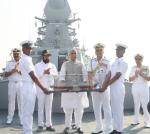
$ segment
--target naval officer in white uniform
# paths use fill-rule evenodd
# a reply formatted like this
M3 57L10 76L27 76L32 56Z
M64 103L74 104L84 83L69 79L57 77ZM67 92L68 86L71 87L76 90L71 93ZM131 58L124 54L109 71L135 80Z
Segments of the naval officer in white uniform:
M32 49L32 43L30 41L26 41L22 43L21 42L23 54L20 60L19 64L21 72L22 78L21 95L22 93L22 116L23 130L23 134L34 134L32 133L33 115L34 110L36 95L36 89L35 85L36 83L45 94L49 94L48 89L44 87L36 75L35 72L34 66L32 62L32 58L30 56Z
M89 106L88 98L87 97L87 92L77 93L73 92L75 93L62 93L61 100L61 105L63 108L65 115L65 124L66 128L65 128L63 133L66 134L68 134L71 126L72 120L72 115L74 110L75 120L75 124L77 128L77 132L81 134L83 133L82 128L81 130L82 115L83 117L84 108ZM76 59L77 57L77 53L76 49L73 48L69 53L69 61L64 62L61 68L60 75L60 82L64 82L67 83L72 86L74 85L78 85L81 82L87 81L87 77L82 63Z
M38 131L42 131L44 126L46 124L46 130L49 131L55 131L55 130L52 126L52 120L51 118L52 110L53 94L48 95L44 94L42 90L37 86L37 90L38 108ZM44 85L46 87L50 90L52 90L54 89L49 87L54 85L54 81L55 79L58 75L58 73L55 65L50 62L50 60L51 54L49 50L43 50L42 53L42 61L38 62L35 66L36 73L39 78ZM44 116L45 118L45 124L44 124Z
M146 77L149 77L149 70L148 66L144 66L142 65L143 57L141 54L136 54L134 58L135 58L136 65L132 67L129 78L130 81L133 81L132 88L132 92L134 103L134 119L132 124L130 125L138 125L139 123L139 116L140 106L141 104L143 109L144 115L144 125L146 128L150 128L150 115L148 111L147 107L149 100L149 91L148 80L143 77L142 76L142 75Z
M125 88L124 83L125 75L127 71L128 67L128 64L124 61L123 57L125 53L125 51L127 47L126 45L119 43L117 44L116 45L116 54L117 58L116 58L115 62L112 63L111 70L111 78L109 83L110 85L110 90L111 106L112 110L113 122L114 130L109 134L121 134L123 130L123 122L124 110L124 106Z
M94 113L96 121L96 127L92 134L98 134L103 132L103 130L112 131L112 119L110 103L110 89L108 88L107 87L109 79L110 79L110 64L108 60L103 56L104 52L104 49L105 45L101 43L97 43L95 46L95 50L96 58L92 59L88 65L88 69L87 67L88 73L89 81L92 81L97 84L98 87L103 88L104 88L104 91L100 93L101 92L93 92L92 94L92 98ZM103 106L104 114L104 118L105 124L103 129L102 118L102 108ZM106 83L107 85L105 85Z
M21 51L18 49L16 48L12 50L13 58L12 60L8 62L5 69L5 73L4 73L6 77L8 77L9 82L8 85L8 113L6 125L7 123L8 125L12 123L15 109L16 97L17 97L18 108L18 112L20 120L20 124L22 124L22 120L21 119L22 117L21 110L22 112L21 107L21 95L20 91L21 83L21 75L19 67L19 62L21 55Z

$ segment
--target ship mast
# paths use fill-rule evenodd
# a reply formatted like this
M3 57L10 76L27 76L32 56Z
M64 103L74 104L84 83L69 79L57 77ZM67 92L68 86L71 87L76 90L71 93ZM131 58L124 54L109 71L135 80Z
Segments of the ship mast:
M37 19L40 24L40 27L38 27L38 36L37 40L35 44L36 47L33 49L33 53L32 55L34 63L38 62L39 61L41 56L40 53L41 51L45 49L49 49L52 53L52 61L56 66L58 69L59 70L61 65L67 54L69 50L73 48L73 47L77 47L79 46L78 42L79 43L78 39L76 37L76 30L73 26L72 27L73 23L80 21L80 18L76 18L76 14L72 14L69 4L67 0L48 0L46 4L44 9L44 13L43 17L35 17L36 21Z

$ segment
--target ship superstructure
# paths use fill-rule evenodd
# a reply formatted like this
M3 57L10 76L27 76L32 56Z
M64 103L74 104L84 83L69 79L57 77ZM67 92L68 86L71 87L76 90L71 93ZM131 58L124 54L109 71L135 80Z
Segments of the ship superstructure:
M62 64L65 59L68 52L68 51L74 47L79 47L79 42L77 38L76 37L76 30L73 26L72 27L73 23L80 21L80 18L76 18L76 15L72 13L69 5L67 0L48 0L45 6L44 10L44 14L42 18L36 17L34 18L37 19L41 24L40 28L39 26L38 29L38 36L37 40L35 44L35 49L34 47L32 55L34 63L38 62L40 60L41 56L41 51L45 49L49 49L51 51L52 55L51 61L55 64L59 71Z

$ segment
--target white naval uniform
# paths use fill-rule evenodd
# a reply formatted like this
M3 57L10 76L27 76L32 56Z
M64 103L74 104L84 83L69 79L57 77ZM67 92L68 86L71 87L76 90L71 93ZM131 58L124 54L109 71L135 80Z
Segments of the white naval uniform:
M139 75L138 76L133 82L132 87L132 92L134 103L134 119L133 123L139 123L139 114L140 106L141 104L143 109L144 115L144 124L146 125L150 124L150 115L148 111L147 107L149 100L149 89L148 82L143 78ZM130 77L134 76L135 75L135 71L138 69L135 65L134 68L133 66L130 73Z
M38 126L44 126L44 112L45 110L46 121L45 123L46 127L52 126L51 114L52 110L53 94L47 95L45 95L41 89L37 86L37 91L38 107ZM42 61L38 63L35 66L36 73L39 78L44 85L44 86L50 90L54 90L53 89L49 87L54 85L54 77L55 79L58 75L57 69L56 68L54 64L50 63L46 63L46 64ZM48 74L44 74L44 70L48 69L49 67L50 68L50 72L49 76Z
M84 108L88 107L89 106L89 102L87 97L87 93L85 92L81 92L83 93L62 93L61 100L61 108L62 106L65 114L65 125L66 127L70 127L72 122L72 116L74 110L75 120L75 124L77 127L77 128L81 127L82 118L84 110ZM66 63L69 61L65 62L64 62L61 68L59 80L61 81L65 81L66 79L66 74L67 76L66 71L67 73L66 67ZM87 77L86 79L86 74L82 64L83 81L86 81ZM82 63L80 63L76 62L71 64L74 64L72 70L77 71L74 67L77 65L75 64L80 64ZM71 76L72 78L74 77L72 76Z
M17 95L18 111L19 116L20 120L20 122L22 125L21 114L22 116L21 112L22 114L21 110L22 112L21 105L21 94L20 90L21 92L20 86L21 88L21 74L20 74L16 72L17 73L14 73L8 77L9 82L8 85L8 114L7 118L8 120L12 120L14 115L15 107L15 103L16 97ZM5 72L9 72L13 70L15 67L17 63L15 60L12 60L8 62L5 69Z
M22 97L22 108L23 106L22 115L23 130L23 134L33 134L32 132L33 116L34 109L36 97L36 88L35 84L32 80L29 74L32 71L36 72L35 71L34 66L32 62L32 58L30 56L23 54L21 59L20 60L20 68L22 76L22 85L21 89Z
M120 78L115 81L115 82L110 85L110 90L111 106L112 110L113 122L114 130L118 130L116 131L121 132L123 131L123 126L124 106L125 89L124 82L125 76L126 70L127 72L128 67L127 63L122 59L124 58L117 58L113 64L112 63L111 70L111 77L114 77L118 71L119 73L120 71L121 75Z
M96 129L94 129L98 131L103 130L102 118L102 114L101 111L103 106L104 113L104 117L105 125L104 130L111 130L112 128L112 119L110 103L110 90L108 87L103 93L93 92L92 94L92 98L94 113L96 121ZM101 63L102 64L99 69L96 70L95 75L93 79L93 80L98 86L102 86L103 83L106 77L106 76L110 70L110 65L108 60L104 58L102 58ZM88 65L87 71L88 69L89 73L90 71L95 70L95 69L98 65L99 64L96 58L94 59L92 59Z

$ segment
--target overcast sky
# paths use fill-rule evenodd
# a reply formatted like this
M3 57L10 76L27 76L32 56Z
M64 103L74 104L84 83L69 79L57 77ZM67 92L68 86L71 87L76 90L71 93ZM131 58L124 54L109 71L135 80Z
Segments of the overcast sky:
M98 42L103 42L106 46L106 51L105 55L112 61L115 57L115 43L121 42L129 46L128 47L125 57L130 65L134 64L133 56L137 53L141 53L145 56L144 63L150 66L150 59L149 61L150 54L149 50L150 40L150 1L148 0L68 0L70 4L72 11L78 13L78 15L81 19L80 27L79 32L81 46L84 43L89 53L89 50L93 50L93 45ZM34 16L42 17L43 11L44 6L47 0L1 0L0 3L0 37L0 68L4 67L6 62L10 57L10 50L15 47L20 47L19 43L24 40L30 39L34 41L36 40L36 32L35 34L36 29L34 25L35 23ZM95 54L90 52L91 56Z

